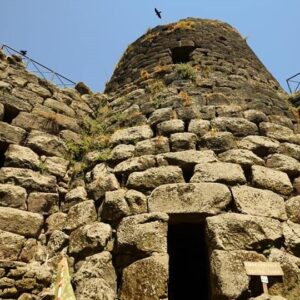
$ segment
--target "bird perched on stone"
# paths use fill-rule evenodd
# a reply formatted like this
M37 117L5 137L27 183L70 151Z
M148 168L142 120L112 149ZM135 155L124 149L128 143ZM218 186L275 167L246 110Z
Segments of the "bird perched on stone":
M155 10L155 12L159 19L160 18L161 19L162 18L161 15L161 10L160 12L157 8L153 9Z
M21 55L26 56L27 52L26 50L20 50Z

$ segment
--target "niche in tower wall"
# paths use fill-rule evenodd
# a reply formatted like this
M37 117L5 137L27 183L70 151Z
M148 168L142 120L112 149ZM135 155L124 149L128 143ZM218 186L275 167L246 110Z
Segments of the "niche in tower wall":
M200 299L204 300L209 299L209 266L208 253L205 240L205 222L201 223L183 223L169 224L168 231L168 243L169 265L169 283L168 290L169 300Z
M176 47L171 49L172 56L172 60L174 64L182 63L186 63L190 61L191 60L190 53L196 48L192 46L184 46L182 47Z

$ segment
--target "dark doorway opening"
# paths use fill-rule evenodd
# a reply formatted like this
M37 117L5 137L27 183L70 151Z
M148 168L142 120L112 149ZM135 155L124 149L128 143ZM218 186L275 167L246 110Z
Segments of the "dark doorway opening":
M171 49L172 55L172 60L174 64L181 63L186 63L190 61L191 59L190 55L191 53L195 48L196 47L188 46L184 46L182 47L176 47Z
M179 224L170 224L168 230L168 243L169 265L169 300L179 300L194 299L209 300L209 263L206 243L205 242L205 224L197 224L181 223Z

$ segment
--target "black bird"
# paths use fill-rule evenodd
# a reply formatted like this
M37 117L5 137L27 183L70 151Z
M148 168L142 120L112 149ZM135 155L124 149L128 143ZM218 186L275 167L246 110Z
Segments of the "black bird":
M160 12L157 8L153 9L155 10L155 12L159 19L160 18L161 19L162 18L161 15L161 10Z
M26 56L27 52L26 50L20 50L21 55Z

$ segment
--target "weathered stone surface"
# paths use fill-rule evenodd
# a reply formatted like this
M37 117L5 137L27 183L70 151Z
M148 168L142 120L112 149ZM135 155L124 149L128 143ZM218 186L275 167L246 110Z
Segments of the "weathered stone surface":
M165 254L155 254L150 257L137 261L125 268L123 272L122 283L120 294L120 299L123 300L141 299L146 300L152 300L167 299L168 271L168 256Z
M47 244L47 249L50 254L50 256L52 256L59 252L65 247L68 245L69 237L63 232L59 230L54 230L50 236L49 240Z
M88 190L93 196L95 200L99 199L99 198L103 197L106 191L111 191L119 189L120 187L119 183L117 179L114 174L111 173L105 164L100 164L96 166L95 167L92 172L93 176L93 181L87 186Z
M125 160L134 156L135 148L135 146L133 145L120 144L113 148L113 149L111 153L111 159L117 161Z
M233 213L224 214L207 218L207 225L209 245L212 249L231 250L255 250L264 249L266 244L271 245L277 240L282 237L282 230L280 222L274 219L249 215L245 215Z
M296 257L284 251L274 248L270 249L269 261L275 262L279 262L283 270L284 274L282 280L278 280L274 283L269 288L270 293L284 296L289 300L295 300L299 299L300 289L300 271L299 269L300 261L299 257Z
M296 196L289 199L285 202L287 215L290 221L300 224L300 196Z
M4 207L0 207L0 230L4 230L21 235L27 237L37 237L41 230L44 223L43 217L39 214L24 211L12 208Z
M260 188L269 189L275 192L285 195L289 195L293 190L293 188L289 178L288 177L286 173L261 166L252 166L252 183Z
M136 145L135 150L135 154L136 156L156 154L169 152L170 151L169 140L167 137L161 136L160 136L147 140L138 142Z
M39 85L32 83L28 83L28 85L26 87L33 92L44 98L49 97L51 97L51 92L47 89Z
M238 136L243 136L254 135L256 134L258 130L257 125L245 119L241 118L235 118L233 117L229 118L223 117L219 117L214 119L211 121L211 126L216 129L220 131L228 131L232 133L233 135Z
M300 174L300 163L295 159L291 157L281 154L274 154L269 156L268 157L266 163L267 167L276 169L284 172L292 176L296 176Z
M4 94L0 96L0 101L6 108L7 109L14 111L25 111L30 112L32 108L32 107L29 103L11 95L7 94Z
M27 194L25 189L19 186L17 186L10 184L0 184L0 206L24 209L26 208L26 202Z
M58 211L59 209L58 205L59 203L59 195L56 193L48 193L32 192L34 193L30 193L27 200L28 210L32 212L43 214L50 214Z
M67 171L69 165L69 161L68 161L63 158L54 156L52 157L47 157L44 162L45 164L45 168L47 172L58 177L63 178L65 175Z
M230 251L214 250L210 258L211 274L211 283L212 299L236 299L249 289L250 277L246 273L244 265L244 261L251 261L255 262L262 261L266 261L266 258L261 254L256 253L252 251L242 251L244 250Z
M18 259L24 262L29 262L38 261L43 262L46 257L46 249L40 242L33 238L29 238L25 243L23 248Z
M172 119L174 120L170 120L162 122L158 124L157 125L157 129L159 133L160 134L164 135L168 135L173 133L184 132L184 123L182 120L178 119Z
M273 139L267 137L259 136L248 136L239 141L238 143L238 147L249 150L253 151L256 155L263 157L275 152L276 152L280 145L279 142Z
M110 225L104 223L98 222L94 222L96 223L89 224L81 227L75 230L70 234L69 253L79 253L86 250L95 250L100 251L105 248L108 241L112 235L112 230Z
M127 185L130 188L141 190L149 190L153 189L158 186L163 184L176 183L183 183L184 181L182 171L179 167L173 166L162 166L164 167L152 168L142 172L135 172L130 174L128 178Z
M11 233L6 231L0 230L0 259L3 260L17 260L20 253L24 244L26 239L22 236L17 234Z
M29 148L18 145L12 144L10 144L6 152L5 153L5 159L4 166L8 167L27 168L37 170L39 167L40 163L39 156Z
M186 132L184 133L177 133L171 134L170 139L171 147L172 151L180 151L193 149L194 150L196 149L197 137L194 133L190 133Z
M112 262L112 257L110 253L106 251L87 257L73 277L74 282L76 285L76 299L111 300L115 299L116 281L117 280L115 271ZM99 290L107 293L107 298L105 298L105 294L99 294ZM95 280L100 279L102 280Z
M254 123L258 124L262 122L268 122L268 118L265 113L262 112L257 110L251 109L249 110L248 110L243 113L245 118L249 121Z
M83 201L87 200L87 193L84 187L79 186L69 191L65 196L64 202L61 205L61 207L62 211L67 212L72 206L77 204Z
M192 120L191 120L188 127L188 131L193 133L200 137L207 133L210 129L210 122L206 120L198 119L194 119Z
M287 218L285 207L284 199L280 196L271 191L259 189L247 186L236 186L231 189L236 206L239 212L246 214L260 216L269 217L281 220L286 220Z
M88 200L80 203L71 207L67 215L66 221L64 227L64 229L71 231L81 226L85 225L90 224L96 221L97 217L96 209L95 208L94 201L90 200Z
M56 178L53 176L43 175L37 172L27 169L12 168L8 167L0 168L0 183L10 183L14 184L19 185L29 190L32 190L44 192L56 192Z
M154 124L164 121L169 120L171 119L173 115L173 111L171 107L167 107L169 108L164 108L156 109L151 115L148 120L149 124L153 125Z
M294 133L290 128L276 124L267 122L263 122L259 124L259 126L261 134L266 136L277 140L283 142L288 142L298 144L300 143L300 139L299 135L295 134Z
M104 279L102 278L89 278L91 279L87 279L81 283L76 287L76 299L79 300L115 300L116 298L116 294L114 289L108 285Z
M13 126L9 124L4 122L0 122L0 142L12 143L17 144L21 144L21 143L24 139L26 135L26 131L23 129L19 127Z
M259 157L252 152L252 151L244 149L233 149L222 153L219 155L219 159L224 162L227 162L234 163L246 166L251 165L264 165L264 160Z
M168 215L163 213L150 213L148 214L141 214L124 218L120 223L117 232L117 242L118 252L126 253L130 253L135 252L140 253L140 252L149 254L155 252L160 252L167 253L167 229Z
M146 196L139 192L134 190L127 190L129 191L123 189L119 190L110 192L106 192L104 201L99 212L102 220L107 221L117 221L126 216L133 215L131 214L146 213L147 211L147 201Z
M155 156L151 155L142 155L144 156L134 157L129 159L118 164L114 169L114 173L129 173L139 171L143 171L156 166L156 161Z
M300 224L294 223L288 220L287 222L283 223L283 233L285 241L285 244L286 248L297 256L299 256L300 254Z
M75 113L74 110L64 103L60 101L55 100L50 98L49 98L45 100L44 105L50 108L56 112L72 117L75 117Z
M231 194L229 190L225 185L217 183L189 183L185 184L169 184L157 187L151 194L148 201L149 211L152 212L164 212L169 214L173 217L177 215L182 216L186 215L187 219L192 219L191 214L203 216L219 214L223 210L224 210L231 200Z
M291 118L285 117L287 116L279 115L270 115L269 118L269 122L281 125L289 128L292 129L294 128L293 122L292 122Z
M65 145L63 141L60 138L53 135L35 130L33 130L29 135L27 141L27 145L37 152L37 153L52 156L58 156L60 157L65 155L67 150Z
M143 126L129 127L131 128L122 129L118 130L111 136L110 143L114 144L125 143L132 143L134 142L152 138L153 134L152 130L151 130L150 126L144 125Z
M217 162L213 162L211 163L202 163L195 166L194 174L190 181L190 182L194 183L199 182L218 182L230 184L242 184L246 182L246 179L243 170L240 165L231 163Z
M298 160L300 160L300 146L290 143L282 143L278 149L278 152L292 157Z
M160 160L166 161L166 164L175 165L177 165L183 168L192 167L197 164L202 163L209 163L218 161L216 156L212 150L204 150L200 151L192 150L185 150L187 151L172 152L164 154L161 155L157 157L158 161L162 161Z
M49 234L56 230L63 230L64 225L66 220L67 214L61 212L57 212L49 216L46 221L47 230L47 234Z
M235 142L233 134L229 132L219 132L211 131L207 133L200 139L200 145L204 147L212 150L216 152L223 152L236 147L236 142Z

